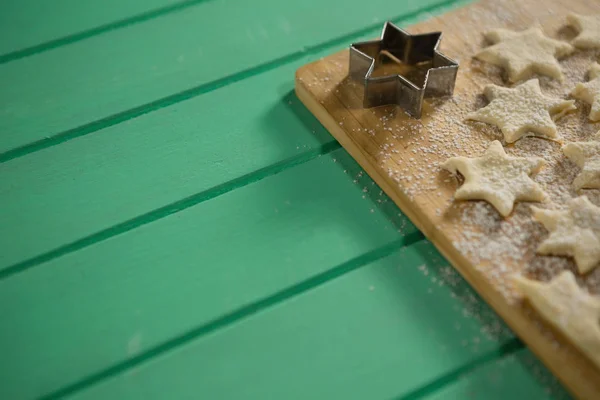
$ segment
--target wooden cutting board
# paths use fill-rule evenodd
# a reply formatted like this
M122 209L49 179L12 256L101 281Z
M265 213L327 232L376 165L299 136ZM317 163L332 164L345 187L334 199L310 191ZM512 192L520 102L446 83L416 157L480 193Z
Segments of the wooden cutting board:
M496 128L463 121L466 113L486 104L481 95L484 85L491 83L507 85L500 69L472 60L472 55L484 46L482 31L501 27L522 31L539 20L548 36L568 40L576 34L565 26L567 12L587 14L600 12L600 3L582 0L569 1L567 5L558 0L544 2L528 1L483 1L406 29L411 33L443 31L441 52L461 62L453 98L432 101L426 104L421 121L412 119L394 105L370 109L362 108L362 87L348 78L348 50L342 51L300 68L296 75L296 93L305 105L419 228L528 345L578 398L591 399L600 397L600 371L565 338L545 324L516 294L510 277L533 264L543 262L531 249L531 243L519 247L519 241L533 241L526 234L520 238L519 217L503 222L488 205L481 202L454 202L452 198L458 184L454 178L439 170L438 164L453 155L480 155L493 139L500 138ZM589 54L577 56L562 67L571 79L584 79L585 72L582 67ZM599 129L585 122L589 108L578 104L579 111L564 123L572 127L579 123L588 131ZM542 89L560 95L566 95L565 88L547 78L540 78ZM498 238L496 248L489 240L477 253L477 239L488 234ZM560 151L560 144L530 137L523 142L540 141L552 151ZM518 205L521 216L529 212L529 205ZM506 233L492 231L507 228ZM518 252L523 252L523 256L515 257ZM539 235L546 233L540 228Z

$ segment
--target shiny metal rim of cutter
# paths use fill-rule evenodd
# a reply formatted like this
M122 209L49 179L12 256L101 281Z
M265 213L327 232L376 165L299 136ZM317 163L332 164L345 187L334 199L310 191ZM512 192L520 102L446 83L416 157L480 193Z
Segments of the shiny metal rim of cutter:
M384 25L381 39L351 44L350 49L349 73L351 78L361 82L364 87L364 93L363 106L367 108L390 104L397 104L415 118L421 117L424 98L452 95L454 88L458 67L458 63L438 51L438 47L441 40L441 32L412 35L388 21ZM426 73L423 85L419 86L400 74L372 77L378 58L384 50L403 63L411 66L421 62L431 61L432 65Z

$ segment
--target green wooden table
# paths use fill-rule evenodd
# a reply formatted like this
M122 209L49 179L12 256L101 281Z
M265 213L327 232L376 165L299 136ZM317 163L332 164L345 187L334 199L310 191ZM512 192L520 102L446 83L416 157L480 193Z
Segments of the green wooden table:
M289 2L276 0L53 0L3 0L0 9L0 398L149 399L275 398L280 399L466 399L555 399L568 397L564 390L298 101L293 93L293 73L299 66L362 39L375 36L386 18L405 26L466 3L453 0L370 1L366 9L343 0Z

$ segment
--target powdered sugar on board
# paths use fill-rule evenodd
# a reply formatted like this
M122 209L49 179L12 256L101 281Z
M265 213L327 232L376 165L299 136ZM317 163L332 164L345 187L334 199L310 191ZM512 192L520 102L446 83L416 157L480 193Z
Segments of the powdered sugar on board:
M454 202L453 196L460 181L438 166L452 156L480 156L493 140L503 140L499 130L491 125L464 120L467 114L488 104L482 93L485 86L491 83L507 86L501 69L472 59L473 55L484 46L482 31L501 27L518 31L530 27L539 20L548 36L566 41L577 34L566 26L566 15L571 11L585 15L600 14L600 3L574 0L568 4L552 0L540 7L535 0L505 0L501 2L483 1L406 29L412 33L443 31L441 51L460 62L454 97L431 101L425 105L423 119L412 119L395 106L366 109L362 107L362 86L348 79L348 51L343 51L303 67L298 71L296 87L299 97L379 185L512 327L571 389L582 398L593 398L600 390L600 372L592 367L588 358L574 350L567 339L558 335L521 301L513 285L513 273L521 273L530 278L546 281L566 269L576 270L570 258L535 255L536 248L549 233L533 219L529 203L519 203L508 218L502 219L492 207L483 201ZM578 194L586 194L593 204L600 205L599 190L585 190L581 193L574 193L570 184L580 170L561 153L561 143L537 138L525 138L505 147L510 156L533 156L545 158L547 164L534 179L550 195L547 203L533 203L540 207L558 209ZM564 83L538 76L543 94L561 99L569 99L568 95L575 83L582 81L590 63L600 58L600 52L578 51L559 62L566 78ZM588 122L589 105L576 101L578 110L555 121L563 142L589 139L600 127ZM600 293L600 272L596 270L585 276L578 276L579 285L592 293Z
M573 260L563 257L536 256L535 250L547 233L545 229L531 218L532 213L528 204L519 204L512 215L506 219L501 218L491 206L482 202L471 204L453 204L448 207L459 209L461 229L456 229L457 237L453 244L474 262L475 266L489 277L508 299L512 300L515 294L508 278L515 272L522 272L531 278L547 281L566 269L572 270L578 278L579 284L587 288L591 293L600 294L600 268L584 276L578 275ZM594 204L600 205L600 190L585 190L576 194L571 183L581 170L566 158L561 151L561 143L535 138L525 138L506 148L507 154L523 157L535 156L544 158L547 164L534 179L549 196L549 202L542 204L544 208L562 208L569 199L585 194ZM547 78L539 77L544 94L566 99L572 87L583 79L590 64L599 58L598 52L578 52L560 62L566 78L563 83ZM588 122L589 105L577 101L578 110L557 121L557 127L563 142L588 140L600 127ZM488 82L501 83L500 73L488 70L475 74L479 83L484 85ZM491 135L490 128L477 132L456 129L452 131L458 136ZM477 93L471 93L470 99L474 99L475 107L480 107ZM455 125L469 124L461 120L454 120ZM446 148L453 148L453 141L446 141ZM461 110L469 104L456 105ZM464 149L460 149L457 154L463 154ZM471 151L467 151L468 156L473 156Z
M346 55L328 58L328 68L305 85L323 90L324 106L342 99L354 98L350 110L353 118L340 118L339 125L350 134L368 136L369 153L376 155L376 162L400 190L419 206L436 205L432 218L434 226L452 231L453 245L511 301L517 298L510 277L515 271L545 282L566 268L576 271L573 261L564 257L537 256L534 251L548 232L531 218L530 204L519 203L510 217L504 219L487 203L481 201L455 202L452 197L460 182L448 173L440 170L439 165L448 158L459 155L471 157L480 156L492 140L503 140L499 129L490 125L466 120L468 114L486 105L482 89L490 83L509 87L500 68L472 59L472 55L488 44L483 41L482 30L502 27L518 30L526 28L532 21L520 21L505 4L486 8L467 8L461 16L465 23L443 32L442 50L461 62L455 93L452 98L436 99L426 104L422 120L411 119L400 109L394 106L365 110L361 106L362 86L348 79L338 80L347 66ZM528 136L505 148L511 156L544 158L548 164L534 178L549 196L549 202L537 205L546 208L562 208L567 200L577 196L570 185L580 170L561 153L561 143ZM560 62L565 78L563 82L537 75L543 93L556 98L569 99L569 93L576 83L584 81L589 65L600 57L600 52L577 51ZM555 121L562 143L589 139L600 127L588 122L589 105L577 100L577 110ZM566 16L549 7L542 11L540 20L548 36L564 40L574 37L575 32L566 26ZM600 268L585 276L578 276L579 283L593 293L600 293ZM584 194L596 205L600 205L600 190L584 190ZM427 24L421 24L415 33L427 31ZM473 29L473 25L483 27L480 31ZM456 46L457 38L461 40L461 46Z

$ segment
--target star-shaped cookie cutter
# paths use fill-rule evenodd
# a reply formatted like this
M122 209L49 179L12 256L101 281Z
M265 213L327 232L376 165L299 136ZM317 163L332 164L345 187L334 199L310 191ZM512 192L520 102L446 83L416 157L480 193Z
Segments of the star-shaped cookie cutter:
M451 95L453 93L458 67L458 63L437 50L441 39L441 32L412 35L394 25L388 21L384 26L381 39L377 40L355 43L350 46L350 56L349 69L351 78L363 83L364 89L364 95L363 106L367 108L390 104L397 104L409 113L412 117L421 118L423 98ZM383 55L392 56L402 63L408 65L416 65L420 63L430 63L422 83L412 81L408 78L400 74L377 76L372 76L376 65L380 63Z

